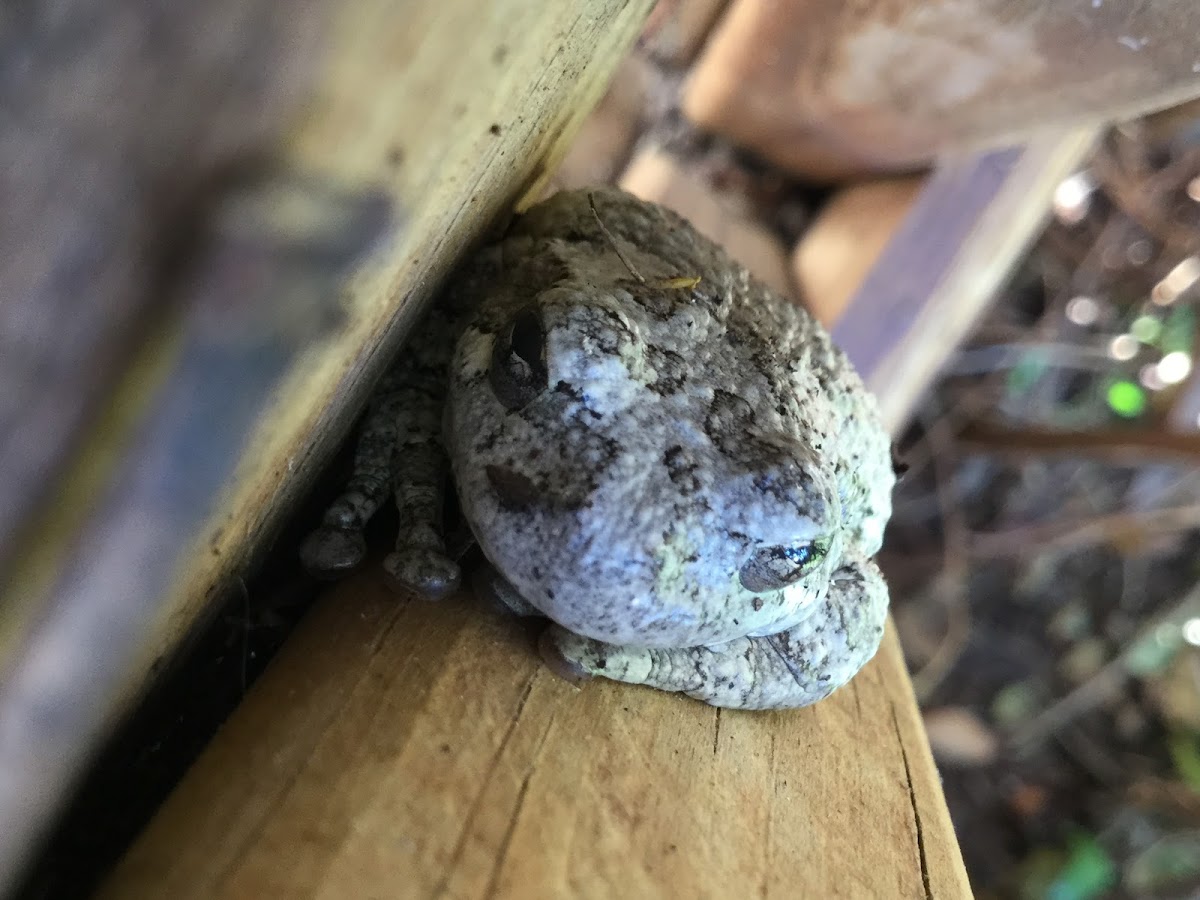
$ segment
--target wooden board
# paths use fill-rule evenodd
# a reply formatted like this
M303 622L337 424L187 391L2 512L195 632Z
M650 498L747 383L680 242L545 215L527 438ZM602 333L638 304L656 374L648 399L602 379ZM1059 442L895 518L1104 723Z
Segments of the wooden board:
M847 689L806 710L766 713L719 711L683 697L599 680L575 689L542 667L529 626L462 598L439 604L397 600L370 571L336 588L306 620L100 892L104 898L579 897L965 897L970 891L895 637L889 627L883 651Z
M799 296L808 310L827 327L831 327L843 313L858 289L914 206L925 184L926 176L907 176L869 180L843 187L832 195L803 234L792 255L792 266Z
M0 408L22 441L1 446L20 506L17 524L0 515L0 539L16 535L16 549L0 558L0 820L0 891L13 874L104 731L144 691L154 672L250 566L347 430L385 361L446 272L517 199L534 193L638 33L652 0L599 0L579 9L545 0L504 0L482 6L469 0L310 2L293 6L266 0L156 6L107 0L77 17L50 3L32 3L0 24L9 65L26 76L11 85L24 113L0 146L20 202L5 203L3 245L18 250L0 257L0 284L13 300L0 311L0 336L15 343L42 307L55 310L32 341L18 344L32 359L5 352L3 376L19 361L14 397L34 383L48 392L35 403ZM58 590L62 572L89 572L90 534L99 533L113 462L137 469L105 430L139 417L139 391L107 392L115 381L138 382L137 359L171 354L171 330L146 327L160 287L154 252L186 250L194 221L179 211L203 215L224 171L260 157L326 184L383 193L391 206L393 226L340 291L344 325L333 336L309 348L283 376L247 444L227 462L238 466L225 488L198 499L197 509L213 509L201 530L172 534L170 590L150 597L123 598L118 577L83 593ZM121 574L119 541L112 541L104 572ZM87 641L88 622L105 621L104 640ZM45 437L31 429L48 409ZM76 342L56 351L55 334ZM25 467L40 452L51 464Z
M53 479L65 465L79 433L94 418L149 318L170 304L164 258L181 247L230 169L273 147L297 112L320 63L321 32L331 21L322 0L291 3L288 16L273 15L279 0L214 0L181 13L136 0L32 1L7 10L0 22L0 64L7 73L0 171L4 172L4 201L0 206L0 534L0 583L7 563L22 554L17 534L33 511L52 497ZM249 80L237 77L246 70L262 74Z
M851 686L811 710L765 714L720 712L680 697L598 681L576 689L552 677L537 660L530 626L491 613L467 597L436 606L395 599L372 569L324 597L111 877L103 896L478 896L737 895L750 890L764 896L967 896L969 888L898 646L891 630L879 655ZM880 265L929 275L902 283L907 326L891 335L860 324L859 360L871 380L883 369L930 374L954 343L943 327L930 344L914 325L937 313L964 327L1043 219L1051 187L1078 159L1091 136L1061 135L1004 157L949 164L939 171ZM917 382L908 376L881 383L888 415L898 426ZM848 321L886 300L869 281L850 306ZM972 290L960 309L947 306L965 284ZM913 241L932 227L941 240Z
M658 896L963 897L970 890L898 644L891 627L878 656L850 686L812 709L764 714L717 711L681 697L599 681L575 689L544 671L533 648L536 627L499 616L469 597L436 606L397 600L370 569L325 596L112 875L101 896L461 896L465 897ZM846 316L863 316L892 296L919 322L924 302L960 323L970 320L1041 224L1053 184L1075 165L1091 137L1072 132L1008 155L1005 167L984 157L940 169L913 211L914 234L948 221L932 244L899 235L880 263L907 292L858 291ZM910 326L888 335L861 325L866 377L885 364L929 374L955 345L943 329L928 343ZM890 419L902 423L905 396L881 390ZM963 172L989 173L971 192ZM895 387L908 393L912 381L897 377Z
M833 329L834 341L846 350L881 403L886 424L894 434L904 427L914 405L949 355L962 341L1045 223L1055 187L1083 161L1100 133L1093 127L1041 133L1023 146L944 161L937 167L876 264L860 286Z
M962 154L1022 142L1034 129L1096 125L1170 106L1200 94L1200 7L1191 0L1149 0L1133 4L1116 0L942 0L864 0L854 3L795 0L785 3L735 0L710 39L689 82L683 106L689 118L803 177L834 178L926 166L947 153Z
M128 694L139 692L155 660L170 652L209 602L215 587L236 580L348 431L376 378L446 273L497 218L525 196L534 196L634 38L650 4L649 0L604 0L590 5L586 15L544 0L510 0L489 6L485 17L471 0L432 0L403 4L361 1L338 7L322 80L287 144L286 157L298 167L334 173L352 183L379 182L391 188L404 226L345 287L342 300L350 318L335 339L314 350L283 387L241 462L237 477L199 544L209 550L183 568L177 589L143 646L139 668L130 674Z

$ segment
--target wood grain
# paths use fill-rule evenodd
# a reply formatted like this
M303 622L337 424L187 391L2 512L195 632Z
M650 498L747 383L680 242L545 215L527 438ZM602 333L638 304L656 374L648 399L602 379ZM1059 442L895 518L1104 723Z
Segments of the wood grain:
M496 897L665 896L964 897L971 893L901 654L891 626L878 655L847 688L809 710L760 714L715 710L681 697L598 680L575 689L544 671L533 648L537 626L506 619L466 596L438 606L391 597L372 567L324 596L239 709L119 865L101 897L426 896ZM1030 210L1015 220L1025 241L1039 222L1049 194L1029 191ZM956 249L941 257L909 242L906 264L914 269L960 258ZM924 353L933 363L952 347L902 339L896 353ZM942 189L933 196L943 207L957 196ZM986 221L992 207L984 202L973 213Z
M923 175L863 181L840 189L826 202L793 251L792 269L800 298L808 310L828 328L843 314L856 292L914 205L924 185Z
M342 293L349 320L337 338L310 354L283 388L245 456L220 511L198 543L208 549L181 572L179 587L145 645L141 671L131 677L130 692L139 690L154 660L172 649L209 604L215 586L231 583L262 547L352 425L377 377L448 271L497 220L524 197L534 197L634 38L649 8L650 0L602 0L588 5L587 13L543 0L510 0L481 9L469 0L425 0L400 6L381 0L339 6L322 80L287 144L287 158L298 167L330 172L350 182L381 183L392 191L406 224L350 281Z
M385 591L373 567L331 591L323 598L104 886L105 897L578 896L683 896L960 897L970 891L897 643L890 629L879 655L849 687L810 710L765 714L717 711L683 698L600 681L576 689L548 675L533 650L533 630L463 597L437 606L399 600ZM936 367L1042 220L1052 185L1077 161L1092 136L1073 133L997 158L950 163L941 169L881 262L888 279L872 275L847 312L846 335L862 332L858 361L884 392L892 423L898 425L918 386ZM874 304L888 312L891 331L866 323Z
M824 179L924 167L945 154L962 154L1018 143L1038 129L1097 125L1166 107L1200 95L1200 8L1190 0L1153 0L1134 4L1101 0L872 0L851 2L737 0L732 4L701 55L684 97L684 111L696 122L801 175Z
M19 735L21 748L45 738L55 757L36 756L37 777L7 765L1 799L0 892L105 729L143 693L159 665L240 580L352 423L374 380L447 271L520 198L534 194L638 32L652 0L598 0L583 7L535 0L409 2L308 0L295 6L269 0L194 5L107 0L86 10L45 2L27 3L0 23L0 55L19 114L0 139L7 191L0 218L1 347L0 456L6 471L0 498L0 603L0 677L22 672L20 696L37 702L0 706L0 736ZM69 679L53 663L73 656L65 626L123 601L119 593L58 592L63 571L87 571L88 534L121 447L92 432L129 413L110 386L131 358L163 349L141 347L147 310L161 310L159 255L187 257L197 221L227 170L265 157L276 167L332 185L384 194L397 224L340 289L345 324L334 336L310 348L286 371L223 489L204 496L216 508L199 532L173 535L168 592L130 604L98 649L109 654L99 678Z
M883 651L848 688L810 709L763 714L716 710L680 696L598 680L575 689L541 667L530 627L462 597L439 605L396 599L371 570L336 588L307 619L102 890L100 897L548 897L661 896L964 897L969 889L896 640L889 628Z
M880 654L849 687L810 710L769 714L716 711L688 699L600 681L576 690L543 670L529 629L464 597L438 605L402 601L387 593L373 567L326 594L112 875L102 897L578 896L684 896L959 897L970 891L897 643L890 629ZM565 4L511 0L485 7L462 0L411 3L398 10L382 0L360 0L331 10L324 51L297 113L274 146L288 165L347 183L384 186L407 222L345 288L346 328L306 356L283 386L174 590L146 623L119 689L100 698L104 715L114 715L143 689L154 661L172 650L222 590L248 566L349 425L373 379L445 274L500 212L537 188L638 28L649 2L597 2L583 15ZM1082 137L1062 135L1006 160L998 179L984 179L966 213L951 219L966 173L988 174L973 161L934 176L941 192L921 201L882 263L894 273L936 269L937 278L903 280L902 304L886 306L893 334L858 319L883 300L867 289L851 304L846 334L862 333L860 364L884 387L895 423L1041 217L1051 185L1082 151ZM921 225L954 244L921 240ZM961 311L950 302L965 292L972 298Z
M849 354L880 401L886 423L894 435L903 427L915 403L946 359L973 326L1019 258L1041 230L1047 218L1054 188L1084 160L1100 132L1091 127L1040 134L1022 146L979 155L944 160L935 170L872 271L866 277L833 329L834 340Z

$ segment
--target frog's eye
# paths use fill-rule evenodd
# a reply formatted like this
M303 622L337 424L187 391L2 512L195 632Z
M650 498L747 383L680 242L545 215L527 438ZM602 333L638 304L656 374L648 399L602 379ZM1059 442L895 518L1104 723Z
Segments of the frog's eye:
M498 401L509 410L521 409L544 392L548 385L548 371L545 356L545 338L541 320L536 310L527 309L518 313L496 337L489 373L490 383Z
M759 548L742 567L739 574L743 587L750 592L757 593L781 589L797 581L817 568L828 552L828 540L817 540L788 546L775 546Z

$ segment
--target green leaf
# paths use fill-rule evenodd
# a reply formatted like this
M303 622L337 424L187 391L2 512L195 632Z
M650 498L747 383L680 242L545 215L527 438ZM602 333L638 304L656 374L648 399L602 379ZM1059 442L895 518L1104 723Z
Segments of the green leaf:
M1191 352L1196 332L1196 313L1193 307L1186 305L1173 307L1164 324L1158 343L1164 355L1176 351Z
M1069 842L1067 863L1047 889L1044 895L1045 900L1089 900L1100 895L1115 884L1117 873L1116 866L1107 852L1091 834L1077 833Z
M1006 387L1009 395L1022 395L1028 392L1036 383L1046 370L1046 363L1041 353L1032 352L1023 356L1021 360L1009 370L1006 380Z
M1107 391L1107 401L1110 409L1118 415L1127 418L1134 418L1142 414L1146 408L1147 400L1145 391L1134 382L1126 380L1119 380L1111 383Z
M1194 733L1179 731L1171 734L1168 738L1168 750L1176 771L1181 779L1192 791L1200 793L1200 736Z

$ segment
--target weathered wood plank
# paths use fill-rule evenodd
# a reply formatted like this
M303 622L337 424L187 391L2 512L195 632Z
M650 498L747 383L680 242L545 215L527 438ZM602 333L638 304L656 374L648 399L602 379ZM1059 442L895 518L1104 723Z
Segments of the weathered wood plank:
M963 897L969 889L898 647L890 629L884 649L851 686L807 710L771 713L721 712L680 696L598 681L576 689L542 668L528 626L462 598L436 605L398 600L370 570L335 589L304 623L101 891L101 897L415 897L700 896Z
M54 74L10 83L28 110L40 111L28 133L5 126L3 141L28 140L4 157L18 176L6 196L3 235L22 251L4 257L5 325L24 325L31 283L54 296L49 323L24 350L52 345L53 330L79 330L85 353L47 354L65 367L62 383L98 388L53 422L53 465L37 469L37 504L22 494L19 542L0 578L4 684L38 703L0 708L0 730L22 740L0 743L17 757L50 734L73 733L76 739L57 743L53 769L29 778L19 766L5 766L0 884L6 883L100 733L144 688L157 662L167 657L227 586L235 583L348 428L381 366L444 274L498 216L537 187L638 31L651 0L601 0L580 8L537 0L509 0L484 6L462 0L398 4L377 0L287 6L272 1L155 7L112 0L84 15L37 3L4 21L4 60L26 74ZM281 170L311 174L323 183L384 193L402 226L392 230L341 291L346 324L334 337L312 348L287 372L201 533L176 536L173 588L111 634L111 664L98 679L56 679L54 661L87 611L55 585L91 548L81 540L109 484L95 454L71 456L72 449L107 444L79 431L89 421L108 422L105 391L121 368L121 343L136 342L147 303L128 299L155 296L159 241L183 246L200 216L226 168L268 156ZM5 406L5 445L20 465L40 446L23 408ZM99 166L112 183L99 199L90 194ZM60 469L66 474L47 489L43 477ZM98 609L121 597L92 597ZM80 715L73 727L56 717Z
M942 0L866 0L850 4L797 0L788 3L735 0L708 43L688 86L683 108L690 118L792 171L815 178L841 178L873 171L895 171L927 166L946 153L961 154L1023 142L1032 129L1097 125L1163 108L1200 95L1200 7L1190 0L1151 0L1134 4L1109 0Z
M855 360L870 387L880 399L885 421L894 434L903 426L913 406L947 357L972 327L1020 255L1039 234L1047 216L1054 187L1084 159L1099 133L1096 129L1082 128L1036 136L1023 146L976 156L945 160L937 167L873 270L866 277L833 330L834 339Z
M759 892L827 896L962 896L969 890L894 637L854 686L813 709L789 714L722 714L685 699L597 681L578 692L542 671L523 625L491 615L464 598L438 606L398 602L369 571L326 596L120 867L106 889L111 896L337 896L388 893L522 896L629 892L641 894ZM348 183L385 184L410 223L352 281L346 297L349 325L335 340L312 352L281 392L196 558L142 640L116 694L103 696L108 715L143 684L150 661L177 643L223 578L235 578L346 426L368 384L443 274L494 215L533 185L543 160L593 98L647 5L609 3L581 18L566 9L514 0L495 16L459 0L406 8L401 22L388 5L359 2L336 14L325 68L282 158ZM1013 216L1019 196L1000 191L974 210L979 219ZM951 346L943 331L934 346L906 340L903 353L924 353L919 366L935 365ZM1029 191L1024 202L1037 213L1014 217L1016 231L1033 231L1044 209L1045 192ZM995 226L967 230L984 258ZM929 263L930 244L909 245L909 266ZM980 267L935 247L936 263ZM874 356L870 365L897 365L898 356Z
M4 73L4 115L0 138L3 201L0 205L0 473L0 574L17 553L18 532L37 505L52 496L52 479L65 463L81 429L95 416L147 318L169 303L159 271L200 215L200 205L221 188L222 171L269 148L295 114L318 63L317 51L328 16L321 0L304 0L279 17L277 0L215 0L180 14L161 1L109 0L99 4L68 0L64 3L29 2L7 8L0 24L0 68ZM265 73L253 80L236 77L246 71Z
M898 645L891 630L876 658L851 686L811 709L767 714L715 711L685 698L596 680L576 690L543 670L534 648L535 627L495 614L466 596L438 606L397 600L371 568L325 596L120 864L102 893L104 897L294 895L320 897L352 895L536 897L567 896L868 896L969 897L969 887ZM1040 216L1021 220L1033 229Z

